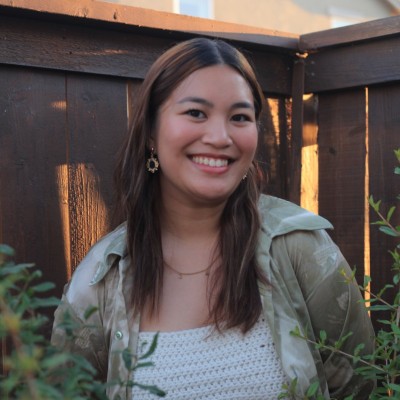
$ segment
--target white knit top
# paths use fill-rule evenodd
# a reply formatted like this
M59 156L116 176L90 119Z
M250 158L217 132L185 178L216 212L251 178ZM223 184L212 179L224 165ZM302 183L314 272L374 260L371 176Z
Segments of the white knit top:
M157 347L151 358L142 361L153 361L155 366L138 368L135 373L133 378L135 382L148 385L156 385L167 393L166 399L173 400L264 400L268 399L276 400L282 391L282 385L286 382L280 361L275 350L270 331L264 319L260 318L253 328L244 336L238 328L232 329L220 334L210 326L182 331L160 332ZM140 332L138 348L139 356L147 352L155 333L147 332ZM133 391L133 399L150 399L154 400L158 397L134 386Z

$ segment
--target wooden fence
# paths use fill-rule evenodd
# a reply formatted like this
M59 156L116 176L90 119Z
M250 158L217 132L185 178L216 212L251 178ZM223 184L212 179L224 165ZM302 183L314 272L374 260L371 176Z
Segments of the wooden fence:
M17 250L18 260L34 262L44 271L45 279L56 282L58 295L77 264L93 243L113 226L111 214L113 199L112 175L116 152L129 124L130 108L137 89L151 63L167 48L178 41L198 35L224 38L242 49L252 60L266 96L259 156L268 175L267 192L305 205L331 220L335 227L332 235L351 265L358 268L358 278L370 270L376 288L390 280L390 259L386 251L394 244L368 225L372 217L365 204L369 193L383 200L383 205L394 204L400 187L393 174L395 162L392 150L400 146L400 19L396 17L354 26L300 36L282 34L266 30L90 1L0 0L0 242L8 243Z

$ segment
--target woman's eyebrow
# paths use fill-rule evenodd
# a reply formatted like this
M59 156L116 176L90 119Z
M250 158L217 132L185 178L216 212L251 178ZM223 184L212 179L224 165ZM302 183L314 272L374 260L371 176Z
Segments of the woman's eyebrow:
M211 108L215 107L213 103L203 98L190 96L182 99L178 101L178 105L187 102L192 102L204 105L210 108ZM254 106L252 103L245 101L241 101L239 102L233 103L230 108L231 109L244 108L254 110Z
M250 109L254 111L254 109L255 109L253 104L249 102L245 101L240 101L242 102L237 102L231 105L230 109L243 108Z
M192 102L204 105L211 108L215 105L211 102L203 98L197 97L186 97L177 102L180 104L187 102Z

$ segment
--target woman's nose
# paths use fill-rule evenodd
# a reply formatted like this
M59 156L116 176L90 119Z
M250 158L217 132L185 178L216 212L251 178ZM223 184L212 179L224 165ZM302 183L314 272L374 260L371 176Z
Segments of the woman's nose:
M232 139L230 135L229 128L226 121L221 119L214 118L209 120L204 128L204 133L202 137L202 141L203 143L211 145L215 147L227 147L233 144Z

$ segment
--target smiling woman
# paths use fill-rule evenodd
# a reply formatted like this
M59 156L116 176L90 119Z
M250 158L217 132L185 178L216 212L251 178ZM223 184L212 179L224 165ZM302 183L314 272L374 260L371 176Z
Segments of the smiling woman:
M222 41L198 38L176 45L160 57L150 69L142 85L133 114L133 126L122 149L116 172L120 208L127 221L95 245L79 266L66 289L55 319L53 343L65 348L65 333L59 324L66 309L81 326L74 343L68 345L71 350L83 353L110 385L107 393L112 399L148 398L136 388L112 386L111 382L133 379L144 384L156 384L168 393L169 399L277 399L288 382L295 382L291 395L303 399L310 384L319 383L319 394L325 398L343 398L351 394L360 399L368 397L373 383L364 381L355 374L353 365L345 356L320 351L289 333L296 329L313 340L323 329L331 340L339 341L350 331L354 335L344 343L343 350L350 353L364 342L364 352L370 352L373 342L373 331L357 287L343 282L341 271L351 272L339 250L323 229L332 227L326 220L283 200L260 194L257 163L255 159L262 94L254 73L247 60L237 49ZM123 351L128 348L136 360L146 351L145 342L159 331L158 347L153 355L154 367L135 370L134 375L124 367ZM94 304L99 310L88 321L93 328L89 331L84 322L85 309Z
M232 68L224 65L219 65L199 69L182 81L159 110L155 131L150 145L158 150L158 156L162 169L160 176L160 185L163 204L170 208L176 208L175 201L192 208L194 204L225 204L228 198L235 190L252 163L257 145L257 127L251 89L245 79Z

